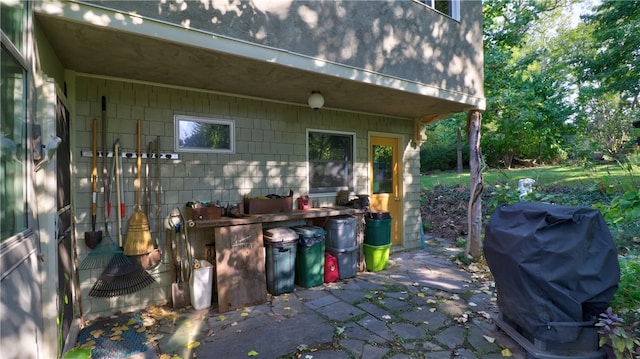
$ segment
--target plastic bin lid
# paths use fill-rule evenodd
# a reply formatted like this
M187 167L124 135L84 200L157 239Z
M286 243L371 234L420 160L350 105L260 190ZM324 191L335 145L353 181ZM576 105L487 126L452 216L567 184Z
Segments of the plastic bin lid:
M263 230L264 240L272 243L283 242L292 242L297 240L299 236L294 230L288 227L277 227Z
M323 236L327 233L326 232L323 228L319 227L311 226L298 226L292 228L301 236L306 237L310 237Z
M352 222L357 220L357 217L349 215L341 215L339 216L329 217L328 221L327 222L327 226L329 226L333 224L342 224L346 222Z
M387 211L380 211L378 212L370 212L366 217L367 220L372 220L370 219L376 220L380 220L391 219L390 213Z
M359 246L357 244L356 246L349 248L339 248L327 247L324 249L328 252L335 253L349 253L358 250Z

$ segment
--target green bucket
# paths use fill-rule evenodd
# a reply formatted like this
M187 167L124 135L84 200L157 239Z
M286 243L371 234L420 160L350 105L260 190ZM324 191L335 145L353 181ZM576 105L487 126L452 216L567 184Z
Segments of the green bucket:
M365 256L366 270L374 272L379 271L384 269L387 267L389 256L391 244L384 245L378 246L370 245L363 243L364 254Z

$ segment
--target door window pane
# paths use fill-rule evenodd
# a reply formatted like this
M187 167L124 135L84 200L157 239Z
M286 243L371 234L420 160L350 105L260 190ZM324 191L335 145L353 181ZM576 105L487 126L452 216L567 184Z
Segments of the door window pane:
M393 147L389 146L385 146L373 145L373 194L393 193Z

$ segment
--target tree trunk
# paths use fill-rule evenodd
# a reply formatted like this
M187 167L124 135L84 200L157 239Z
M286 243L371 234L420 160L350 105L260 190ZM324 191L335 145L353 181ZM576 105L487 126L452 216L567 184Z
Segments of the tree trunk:
M483 162L480 146L481 113L477 110L473 110L468 113L467 120L467 135L470 148L470 158L469 162L470 170L470 199L468 209L468 236L466 250L467 257L471 257L476 260L482 257L482 246L481 227L482 223L481 202L481 196L483 189L483 180L482 176Z
M462 153L462 145L461 134L461 130L460 126L458 126L457 131L457 173L461 173L463 172Z

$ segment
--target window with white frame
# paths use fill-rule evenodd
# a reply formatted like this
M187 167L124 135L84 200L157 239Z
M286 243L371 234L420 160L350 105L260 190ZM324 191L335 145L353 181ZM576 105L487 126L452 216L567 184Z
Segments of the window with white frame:
M460 20L460 0L420 0L420 2L434 9L439 12L444 14L458 21Z
M26 187L29 179L26 173L27 153L27 80L28 72L26 64L24 39L25 33L28 3L20 1L8 2L2 1L0 11L2 20L1 25L2 35L0 81L2 85L0 93L1 151L0 156L0 241L4 241L15 237L28 228Z
M221 153L235 153L235 122L231 120L206 118L182 115L175 115L174 120L175 150L179 152L198 152Z
M354 191L354 156L355 134L353 133L313 130L309 129L307 132L307 149L308 171L309 191L311 194L318 193L335 193L341 190L345 190Z

